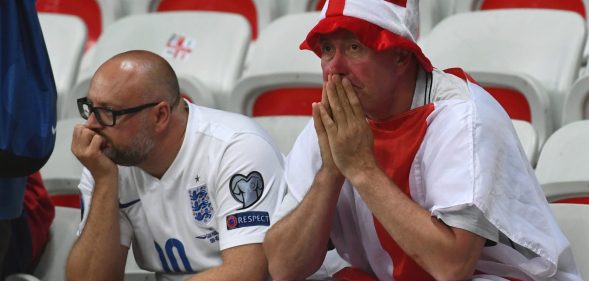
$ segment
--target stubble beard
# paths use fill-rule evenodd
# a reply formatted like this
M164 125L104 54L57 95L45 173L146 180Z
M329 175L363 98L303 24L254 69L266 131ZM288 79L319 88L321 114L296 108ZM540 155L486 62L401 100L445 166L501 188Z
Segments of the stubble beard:
M135 137L130 145L124 146L115 146L109 141L111 145L103 150L103 153L115 163L115 164L123 166L136 166L146 160L155 145L149 133L146 123L142 122L141 128L139 132Z

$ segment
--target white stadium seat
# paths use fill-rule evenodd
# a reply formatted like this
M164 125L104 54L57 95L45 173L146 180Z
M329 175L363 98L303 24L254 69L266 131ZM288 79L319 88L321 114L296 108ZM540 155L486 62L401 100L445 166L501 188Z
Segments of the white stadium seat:
M236 80L241 74L244 60L250 40L250 29L244 18L238 15L223 13L191 11L192 12L173 12L144 14L126 17L116 22L104 31L95 47L95 53L87 73L94 73L101 64L113 56L124 51L140 49L147 50L161 55L169 61L179 77L190 77L186 80L198 80L211 92L207 93L189 93L197 104L213 107L225 102ZM75 99L86 95L91 76L79 79L77 87L70 93L68 100L69 106L75 108ZM213 98L206 98L212 95Z
M512 122L523 149L531 165L534 167L538 156L538 146L539 140L538 135L532 124L526 121L512 119Z
M253 119L265 129L275 141L283 154L287 155L299 134L312 117L306 116L292 116L283 115L279 116L266 116L254 117Z
M252 52L248 66L235 86L232 94L230 110L248 115L254 115L254 105L260 96L271 90L290 89L299 89L303 88L302 92L308 93L307 89L319 89L319 93L322 86L322 73L319 59L313 52L299 50L299 45L304 39L307 33L315 24L319 17L319 11L306 13L289 15L279 18L266 28L260 35ZM268 103L272 108L285 107L290 110L298 105L292 103L291 97L278 94L277 98ZM310 114L310 102L307 110ZM283 112L288 115L293 112ZM300 106L306 107L307 103Z
M561 229L570 242L575 262L580 273L584 280L589 280L589 205L581 204L572 204L554 203L549 205Z
M66 198L69 197L76 197L70 200L78 200L79 194L78 186L82 172L83 166L73 154L71 151L71 145L74 126L77 124L82 124L86 122L78 114L78 118L64 119L58 120L56 128L56 138L54 150L48 161L40 170L44 184L50 196Z
M48 242L44 249L43 253L37 266L34 271L34 275L41 280L66 280L65 270L66 268L66 261L70 250L77 238L76 232L80 221L81 216L80 209L61 207L55 207L55 217L50 229Z
M80 62L87 36L86 28L84 24L78 17L69 15L52 13L39 13L38 15L49 57L54 78L58 95L57 106L58 118L62 109L62 103L66 95L75 83Z
M284 15L291 14L302 13L306 12L317 11L316 7L321 0L280 0L279 3L282 7L280 7Z
M13 274L8 276L3 280L6 281L40 281L38 278L32 275L28 274L21 273L19 274Z
M552 202L563 199L589 196L589 151L588 147L589 141L589 120L583 120L568 124L562 127L549 137L541 151L538 160L536 168L536 174L541 185L542 183L543 188L548 200Z
M123 12L123 16L126 16L138 14L143 14L148 13L153 10L154 1L150 0L110 0L113 1L117 1L121 2L121 4Z
M546 91L551 100L553 127L560 125L561 111L565 93L575 80L580 66L582 49L585 43L586 23L578 14L565 11L542 9L502 9L456 14L443 20L426 36L422 37L419 42L425 54L431 59L434 66L443 69L451 67L462 67L466 72L477 71L523 74L528 75L538 81Z
M539 82L530 76L519 73L471 71L469 73L475 81L489 91L503 106L506 111L511 118L526 121L532 124L538 136L538 142L537 147L541 148L549 134L553 131L552 120L550 113L550 99L546 92Z
M565 125L572 122L580 120L589 119L589 75L585 75L577 80L573 85L567 95L563 106L562 125Z
M153 0L151 4L152 11L178 11L182 10L205 11L215 11L222 12L237 13L245 17L248 21L252 30L252 35L253 39L257 38L257 35L277 17L279 13L277 0L225 0L221 1L199 0L193 0L189 1L183 0Z

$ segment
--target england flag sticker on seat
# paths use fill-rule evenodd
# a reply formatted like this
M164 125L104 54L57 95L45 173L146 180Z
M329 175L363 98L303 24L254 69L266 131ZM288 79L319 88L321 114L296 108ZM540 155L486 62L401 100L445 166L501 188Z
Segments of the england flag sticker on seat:
M196 43L195 39L182 35L177 34L173 33L167 43L162 54L165 58L172 60L183 61L187 60L190 55L195 47Z

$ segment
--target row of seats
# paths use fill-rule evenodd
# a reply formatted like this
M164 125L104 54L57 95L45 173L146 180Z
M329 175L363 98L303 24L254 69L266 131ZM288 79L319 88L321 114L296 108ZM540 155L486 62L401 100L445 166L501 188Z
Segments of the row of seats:
M77 15L82 18L86 24L91 35L89 41L94 42L105 28L118 19L131 15L174 10L199 10L222 11L241 14L246 17L256 34L272 20L281 16L289 14L320 10L326 0L230 0L218 1L194 0L37 0L38 10L42 12L52 12ZM518 0L514 1L494 0L447 0L443 1L431 0L420 0L420 6L421 14L420 18L421 34L426 34L436 24L449 15L469 11L525 7L532 8L545 8L566 10L574 12L586 17L587 0L571 0L567 1L553 0Z
M116 53L131 49L146 49L160 54L167 58L178 73L183 91L199 104L256 115L286 114L310 112L309 103L318 99L322 80L319 60L310 52L298 51L298 44L318 18L318 12L285 16L273 21L260 35L257 42L249 43L250 32L244 19L235 15L207 12L172 12L127 17L112 24L106 31L93 49L92 59L73 87L80 53L71 51L64 54L60 46L64 41L51 40L52 34L49 27L45 26L49 50L58 86L60 119L76 115L74 99L86 95L91 75L101 63ZM540 137L540 147L551 132L563 123L586 118L587 110L586 95L588 83L582 78L573 86L580 68L582 50L584 46L586 28L581 18L572 13L546 10L500 10L459 14L448 17L418 42L439 69L454 66L462 67L491 92L504 106L512 118L532 122ZM49 24L58 16L41 14L42 22ZM282 103L286 108L274 106L269 113L267 104ZM54 28L58 36L64 33L63 29ZM69 17L67 26L74 26Z

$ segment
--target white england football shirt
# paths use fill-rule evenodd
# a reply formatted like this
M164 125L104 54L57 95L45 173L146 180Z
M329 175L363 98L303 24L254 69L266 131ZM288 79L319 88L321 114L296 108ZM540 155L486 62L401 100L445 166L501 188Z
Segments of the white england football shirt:
M479 272L524 280L581 280L576 272L568 242L557 226L509 119L496 102L481 87L435 69L431 76L420 79L417 85L412 110L383 122L369 122L374 136L375 156L381 167L394 181L399 188L430 213L450 225L476 233L497 244L493 246L485 247L476 268ZM351 184L345 180L339 197L331 234L331 238L340 255L354 267L374 275L380 280L392 280L399 278L406 280L431 280L395 243L382 227ZM303 129L286 160L286 175L289 191L282 211L276 214L278 219L303 199L321 165L321 157L316 133L312 121ZM481 279L497 280L501 278L480 274ZM468 223L472 217L477 218L473 224Z
M222 264L220 251L235 246L262 242L266 231L271 223L270 219L281 201L286 189L283 177L283 157L267 133L251 120L241 115L205 108L190 104L188 121L183 143L177 157L160 180L135 167L119 167L119 201L121 236L121 245L132 246L136 261L140 267L167 277L184 278L183 274L191 274L203 271ZM94 182L88 170L84 170L80 185L84 206L83 219L78 230L82 231L88 215Z

